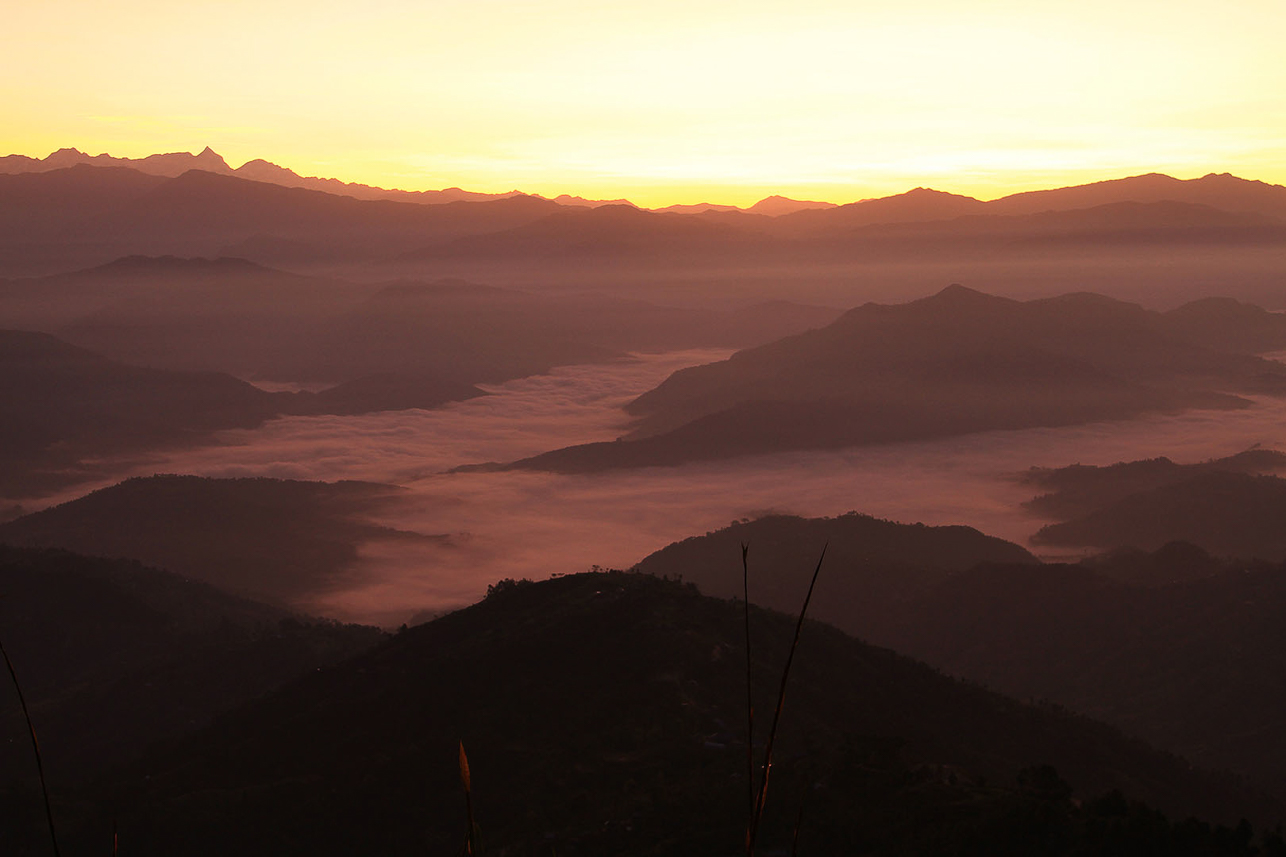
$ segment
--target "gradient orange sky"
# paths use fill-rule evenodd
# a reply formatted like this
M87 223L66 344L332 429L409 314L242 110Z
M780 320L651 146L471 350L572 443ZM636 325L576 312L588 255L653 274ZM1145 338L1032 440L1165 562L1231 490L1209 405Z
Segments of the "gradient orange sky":
M1186 178L1219 171L1286 184L1286 1L910 0L899 2L656 0L631 4L576 0L345 0L188 0L163 4L146 0L18 0L6 9L6 48L0 56L0 151L42 156L63 145L128 157L211 146L235 165L259 156L304 173L409 190L445 187L628 198L645 205L707 201L746 204L771 193L844 202L925 185L987 198L1016 191L1159 171Z

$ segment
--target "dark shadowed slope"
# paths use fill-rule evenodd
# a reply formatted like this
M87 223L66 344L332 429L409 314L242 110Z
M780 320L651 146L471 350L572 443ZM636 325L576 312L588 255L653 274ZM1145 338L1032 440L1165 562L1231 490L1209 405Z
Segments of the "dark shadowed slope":
M1030 539L1034 544L1101 548L1134 547L1152 551L1174 540L1187 540L1219 556L1286 561L1286 480L1276 476L1220 471L1212 471L1132 494L1064 522L1044 526Z
M225 371L243 378L281 382L340 383L372 375L412 375L439 379L442 385L501 381L543 372L556 365L620 358L623 352L754 345L832 322L841 311L781 301L717 309L680 308L595 294L547 295L486 286L459 280L413 281L371 284L293 274L233 258L214 259L134 256L93 269L47 277L0 281L0 327L43 330L117 360L159 368ZM443 399L467 397L444 389Z
M0 330L0 475L0 494L24 496L84 477L73 472L83 458L133 451L165 444L183 444L219 429L255 426L279 412L276 397L227 375L212 373L182 373L126 366L39 333Z
M311 362L301 360L299 372L311 377L335 378L358 372L421 371L477 382L497 382L548 371L552 366L622 359L631 351L658 351L703 347L737 347L828 324L840 313L835 309L782 302L724 310L678 308L596 295L549 296L448 280L433 282L402 282L388 285L355 308L327 322Z
M740 254L757 256L772 248L765 245L765 237L757 231L708 220L697 215L647 211L624 205L610 205L591 209L571 208L555 212L538 220L493 234L468 236L421 250L408 257L422 260L470 257L501 261L508 259L576 259L587 265L620 258L666 266Z
M327 623L229 596L205 585L126 561L89 558L59 551L31 550L0 546L0 632L36 721L50 783L60 789L98 774L105 765L135 759L146 746L207 725L214 717L302 675L351 656L375 644L383 636L376 629ZM17 740L24 730L15 695L6 678L0 697L0 720L6 740L0 742L0 790L30 783L33 770L30 745Z
M1119 463L1107 466L1074 465L1058 468L1032 468L1019 476L1020 483L1048 491L1022 504L1034 512L1049 517L1077 517L1122 500L1131 495L1187 481L1197 476L1218 472L1261 474L1279 472L1286 469L1286 453L1274 450L1255 448L1225 458L1190 464L1178 464L1165 457Z
M1261 353L1286 349L1286 313L1267 311L1257 306L1228 298L1211 297L1189 302L1161 316L1161 324L1171 334L1191 342L1215 349L1248 353Z
M653 575L676 577L696 584L704 593L717 597L741 597L743 581L739 545L748 544L752 603L783 611L797 610L807 584L807 573L826 544L826 597L812 608L814 616L859 637L867 637L872 623L899 604L918 595L947 576L983 562L1038 564L1036 558L1019 546L963 526L930 526L898 523L851 513L833 518L806 519L792 516L771 516L741 523L667 546L642 560L636 569Z
M80 165L68 169L20 175L0 175L0 224L14 224L0 239L0 270L46 273L91 265L129 254L226 255L225 248L247 242L261 251L254 259L264 263L350 260L395 255L431 242L508 229L537 219L563 208L552 201L521 195L494 200L453 202L435 205L387 200L362 200L315 190L284 186L194 169L173 178L160 178L124 168ZM39 216L25 216L29 208Z
M639 419L634 432L621 441L563 449L517 463L518 467L570 471L667 464L793 449L826 448L954 435L992 429L1066 425L1199 407L1235 407L1245 404L1227 393L1286 391L1286 366L1250 355L1217 351L1175 337L1141 307L1086 293L1022 303L953 285L932 297L896 306L869 304L850 311L827 327L740 352L722 362L681 370L626 408Z
M406 632L344 666L319 673L242 710L111 781L111 801L98 820L85 813L84 836L116 817L135 854L454 853L462 846L465 824L457 762L460 739L469 755L473 805L485 853L632 854L730 854L739 851L746 801L744 748L736 744L744 714L741 607L654 577L610 573L500 586L484 602ZM788 845L800 801L806 806L802 840L821 853L945 853L972 846L976 853L1031 853L1031 835L1084 833L1068 794L1089 797L1116 786L1175 810L1234 818L1278 812L1227 781L1216 780L1094 723L1023 706L815 624L805 626L784 715L761 840L763 854ZM794 619L756 610L752 620L759 710L768 712ZM1051 762L1071 785L1068 790L1053 773L1028 768ZM1045 814L1032 832L1031 814Z
M1105 720L1205 766L1234 769L1254 776L1286 796L1286 742L1279 727L1286 707L1286 569L1279 565L1219 564L1192 546L1173 544L1153 554L1124 553L1075 566L984 566L952 576L937 588L885 618L878 639L934 665L1023 698L1049 699Z
M398 502L402 489L386 485L355 482L322 483L267 479L210 479L192 476L159 476L131 479L73 501L0 524L0 541L16 545L63 548L87 554L130 558L233 591L288 604L345 582L363 543L385 540L447 542L446 537L404 532L369 523L365 515Z
M319 393L269 393L223 373L170 371L121 364L42 333L0 330L0 495L15 498L34 496L110 472L115 465L96 459L209 441L216 430L253 427L281 414L354 413L409 406L429 407L482 393L470 385L421 376L354 379L354 383Z
M121 208L162 184L165 179L122 168L75 167L44 175L0 175L0 231L5 245L19 244L27 241L54 240L78 224Z
M232 258L194 258L130 256L90 269L46 277L0 281L0 326L50 332L74 344L124 362L159 368L227 372L241 377L291 380L281 373L307 359L316 348L317 330L324 321L357 305L378 287L326 278L306 277Z

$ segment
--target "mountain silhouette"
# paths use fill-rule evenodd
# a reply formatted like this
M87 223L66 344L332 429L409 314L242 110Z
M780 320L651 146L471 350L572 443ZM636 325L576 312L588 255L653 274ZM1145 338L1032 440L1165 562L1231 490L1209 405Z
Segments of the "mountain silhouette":
M110 766L134 759L147 747L207 725L215 717L292 680L352 656L376 644L383 635L375 629L321 621L224 594L209 586L123 560L90 558L60 551L22 549L0 544L0 612L5 648L20 676L28 705L37 713L43 758L50 782L63 787L90 780ZM0 747L0 791L22 795L29 780L30 746L5 741ZM15 699L10 692L0 696L0 720L9 735L25 730ZM6 825L6 841L26 824Z
M0 542L26 547L59 548L90 555L128 558L230 591L281 604L293 604L343 583L355 564L360 546L376 540L446 544L446 536L433 537L395 530L367 522L365 515L397 504L401 490L392 486L357 482L320 483L261 478L221 479L169 475L132 479L0 525Z
M744 210L749 213L765 215L774 217L808 209L827 209L837 207L835 203L818 201L798 200L779 195L769 195Z
M1194 764L1234 770L1286 795L1286 745L1276 727L1285 700L1279 678L1286 669L1280 612L1286 605L1286 577L1280 564L1218 562L1192 545L1174 543L1152 553L1122 552L1076 565L1044 565L1035 574L1029 566L982 566L954 575L881 619L877 640L947 671L1022 698L1046 699L1105 720L1156 745L1181 753Z
M1156 316L1139 306L1088 293L1019 303L954 285L929 298L894 306L870 304L851 310L829 326L736 353L726 361L682 370L626 406L637 419L633 431L621 440L558 450L516 463L515 467L570 471L653 465L797 449L829 448L947 436L993 429L1065 425L1198 407L1225 408L1245 405L1228 392L1286 392L1286 367L1248 354L1217 351L1176 338Z
M313 854L459 849L464 821L457 762L461 740L467 750L475 816L495 854L554 848L559 854L730 853L740 846L745 799L745 753L736 743L746 704L741 607L650 576L603 572L534 583L503 582L479 604L399 634L367 655L312 675L237 711L190 738L150 755L108 783L111 810L137 853L279 853L282 848ZM1009 853L986 844L1016 833L1019 816L1046 806L1053 830L1073 830L1071 796L1090 798L1117 786L1174 812L1196 811L1207 817L1261 816L1276 811L1233 783L1204 774L1093 722L1015 703L988 691L951 681L925 667L812 622L803 631L777 750L761 841L767 850L788 844L800 797L810 794L804 836L829 853L858 836L879 852L934 853L926 841L974 840L985 853ZM794 618L757 609L750 618L757 653L753 668L759 711L769 711Z
M787 612L802 602L809 567L820 545L827 545L827 598L816 603L814 616L860 638L867 638L872 623L901 603L916 596L947 577L981 563L1038 564L1037 559L1020 546L981 533L970 527L895 523L853 513L831 518L806 519L794 516L769 516L732 525L712 533L676 542L644 558L636 567L640 572L683 579L698 586L707 595L724 598L741 597L743 582L738 546L748 544L752 603Z
M1049 491L1023 504L1028 509L1048 517L1078 517L1120 501L1132 495L1184 482L1198 476L1221 472L1252 474L1276 473L1286 469L1286 453L1271 449L1253 448L1231 456L1192 464L1178 464L1165 457L1119 463L1107 466L1072 465L1060 468L1032 468L1021 476L1020 481L1024 484Z
M1187 540L1218 556L1267 559L1276 562L1286 561L1286 533L1281 526L1282 515L1286 515L1286 479L1275 476L1214 470L1134 493L1064 522L1043 526L1031 539L1037 545L1080 546L1103 549L1133 547L1151 551L1175 540Z
M475 386L415 375L360 377L343 387L318 393L269 393L225 373L164 370L119 363L46 334L27 331L0 330L0 483L0 497L35 497L70 484L102 477L119 465L113 459L153 449L190 446L210 441L213 431L257 427L270 418L287 414L360 413L411 406L428 407L481 394Z

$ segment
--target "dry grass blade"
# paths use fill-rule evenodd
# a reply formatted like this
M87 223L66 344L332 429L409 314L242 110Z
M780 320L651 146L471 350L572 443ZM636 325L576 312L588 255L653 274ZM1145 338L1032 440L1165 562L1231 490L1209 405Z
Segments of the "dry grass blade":
M772 763L773 748L783 708L788 680L793 660L799 641L803 624L814 589L828 546L828 542L823 548L810 582L797 622L793 639L782 675L777 702L766 745L762 774L746 840L747 856L752 857L759 826L763 814Z
M44 801L47 821L54 853L56 857L60 857L60 850L58 844L52 810L43 767L43 762L37 737L22 690L13 665L2 643L0 643L0 653L3 657L19 699L20 704L29 732L36 760L40 784Z
M743 596L746 666L747 722L746 754L747 768L748 827L749 831L749 819L753 819L755 800L754 753L753 747L754 731L754 713L752 687L752 670L750 620L750 606L748 592L748 543L741 543L741 549L743 572Z
M471 775L467 756L461 740L459 744L459 766L460 776L466 799L466 808L468 828L464 849L464 855L472 855L476 854L475 827L471 796Z

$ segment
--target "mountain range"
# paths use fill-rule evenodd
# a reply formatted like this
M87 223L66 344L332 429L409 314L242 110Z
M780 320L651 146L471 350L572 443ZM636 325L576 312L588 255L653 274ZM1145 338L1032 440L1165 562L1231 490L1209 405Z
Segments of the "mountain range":
M223 157L208 146L197 154L182 152L156 154L137 159L114 157L106 154L90 155L71 147L60 149L41 159L15 154L0 157L0 174L42 173L83 164L102 167L126 167L146 174L174 178L190 170L198 170L290 187L303 188L368 200L386 199L411 202L432 203L502 199L522 194L516 190L505 193L479 193L452 187L441 190L411 191L382 188L330 178L304 177L289 169L262 159L253 159L233 169ZM686 206L671 206L656 210L695 213L711 210L741 210L772 216L799 210L833 207L834 203L794 200L778 195L772 195L745 209L706 203ZM564 194L553 198L557 204L593 207L612 204L634 205L627 200L596 200Z
M804 279L818 302L831 303L836 292L854 293L846 278L860 275L902 295L923 293L928 270L941 282L969 280L1003 282L1010 291L1058 281L1065 291L1105 280L1120 294L1205 295L1211 276L1222 276L1228 294L1263 302L1281 273L1278 249L1286 238L1286 188L1220 174L1189 180L1147 175L984 201L928 189L834 206L770 197L744 211L693 205L648 212L622 200L597 201L565 196L552 200L520 194L432 197L410 194L352 195L342 185L287 181L269 170L232 170L210 151L133 160L65 156L11 161L0 179L0 276L52 274L99 265L128 255L237 256L262 264L318 272L360 272L362 279L459 277L545 286L592 283L655 299L655 285L700 278L708 301L745 300L747 279ZM778 288L759 293L777 300L788 295Z
M403 531L372 523L368 518L377 511L396 506L405 490L395 486L358 482L327 483L261 478L213 479L193 476L159 475L132 479L0 524L0 543L29 548L58 548L95 556L125 557L243 596L290 607L351 581L361 547L377 542L449 546L450 537Z
M0 493L11 498L38 495L72 483L90 481L112 466L109 459L167 447L182 447L205 442L218 430L256 427L271 418L288 414L359 413L398 407L430 407L483 394L468 384L423 377L367 377L320 392L269 392L222 372L170 370L123 364L42 333L0 329Z
M846 313L830 325L739 352L723 361L681 370L625 407L636 419L631 432L618 440L566 448L517 462L512 467L570 472L659 465L801 449L831 448L951 436L986 430L1068 425L1198 408L1239 408L1249 403L1235 394L1286 394L1286 365L1236 350L1218 350L1205 344L1226 336L1225 318L1219 321L1218 334L1200 335L1191 312L1159 313L1099 295L1082 293L1026 302L994 297L955 284L933 296L901 305L865 304ZM1265 347L1282 345L1286 329L1279 325L1268 339L1258 314L1246 316Z
M305 675L68 795L68 841L87 845L113 824L137 854L244 854L454 851L467 831L458 762L467 749L473 810L488 852L577 854L730 853L739 849L746 796L744 627L741 607L672 581L615 572L572 576L538 583L501 581L481 603L395 635L355 658ZM800 800L806 805L801 840L829 853L854 847L879 853L1029 853L1031 836L1081 842L1124 835L1109 819L1134 813L1117 789L1169 811L1235 823L1238 814L1272 818L1276 805L1227 777L1210 775L1091 721L1051 709L1023 705L855 640L816 622L805 625L776 751L767 813L760 836L765 852L789 846ZM756 652L751 669L758 711L768 711L795 621L788 615L755 609L749 619ZM1154 816L1146 837L1174 836L1182 829Z

